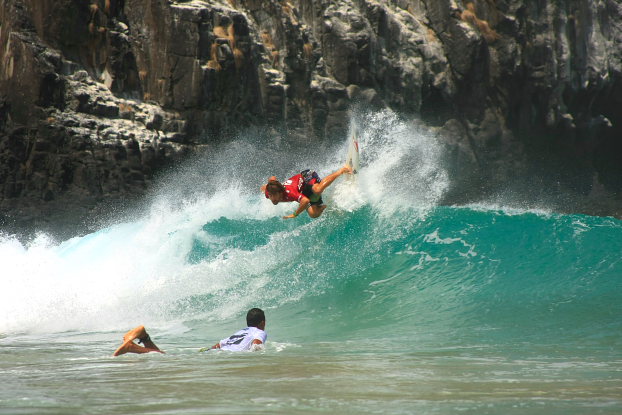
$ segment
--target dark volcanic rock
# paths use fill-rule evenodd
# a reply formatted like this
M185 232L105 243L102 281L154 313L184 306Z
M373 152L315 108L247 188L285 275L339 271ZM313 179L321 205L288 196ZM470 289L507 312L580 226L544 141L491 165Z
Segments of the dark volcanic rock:
M550 184L572 190L584 202L566 208L596 213L622 215L622 5L616 0L570 0L565 2L420 0L356 1L265 0L177 1L167 0L0 0L0 221L43 227L63 219L76 223L103 206L139 196L148 188L154 172L215 140L234 136L238 130L251 126L268 126L291 139L332 139L344 136L353 104L369 108L388 107L405 116L421 117L445 143L455 186L447 196L448 201L470 200L536 173L550 178Z

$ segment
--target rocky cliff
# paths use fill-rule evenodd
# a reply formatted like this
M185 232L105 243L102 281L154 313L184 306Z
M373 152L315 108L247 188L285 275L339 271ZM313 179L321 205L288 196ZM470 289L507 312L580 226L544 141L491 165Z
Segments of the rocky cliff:
M521 1L517 0L352 0L223 0L219 1L123 0L0 0L0 218L4 228L29 226L43 227L64 222L74 225L95 212L142 195L158 170L184 157L209 148L210 144L250 126L265 126L287 139L329 140L344 136L352 107L389 108L404 116L422 119L446 145L456 185L447 200L458 201L480 196L535 173L551 180L543 185L569 189L583 201L574 208L592 213L622 215L622 5L616 0Z

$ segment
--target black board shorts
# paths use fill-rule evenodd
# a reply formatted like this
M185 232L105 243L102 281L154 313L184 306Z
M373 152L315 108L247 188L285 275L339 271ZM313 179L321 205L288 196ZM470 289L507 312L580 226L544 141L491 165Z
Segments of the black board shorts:
M306 197L310 200L310 206L318 205L322 205L323 201L320 194L315 194L312 189L313 184L305 182L302 187L301 192ZM301 173L305 179L313 178L316 179L313 183L319 183L321 180L315 171L306 170Z
M307 184L307 183L303 185L302 192L300 192L310 200L310 204L311 206L318 205L322 205L323 203L323 199L322 201L321 195L315 194L312 189L313 184Z

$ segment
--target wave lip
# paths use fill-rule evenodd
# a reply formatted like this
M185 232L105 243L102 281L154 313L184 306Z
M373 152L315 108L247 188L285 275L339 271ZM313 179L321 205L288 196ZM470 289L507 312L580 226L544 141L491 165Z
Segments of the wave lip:
M315 167L321 174L338 168L346 152L345 144L325 149L276 146L248 138L246 143L231 143L165 178L141 218L123 221L94 233L59 243L42 236L29 246L5 236L0 242L2 273L0 295L0 333L79 330L114 330L134 324L166 325L205 319L212 321L231 318L254 306L266 308L278 315L286 308L292 315L281 315L284 320L316 310L320 323L335 328L327 329L313 325L307 331L339 330L346 336L353 333L349 322L364 315L367 329L389 332L414 321L430 334L507 333L525 330L537 338L539 330L558 324L570 333L579 333L578 326L595 336L606 327L620 327L612 313L620 311L620 291L622 225L616 220L483 204L464 207L437 206L450 183L442 162L442 149L435 140L387 111L360 122L361 170L356 178L340 178L327 192L328 210L316 221L303 216L286 222L279 217L291 211L292 205L273 206L258 189L272 173L284 178L299 166ZM272 165L264 160L292 161L292 165ZM247 157L258 160L257 164L248 166Z

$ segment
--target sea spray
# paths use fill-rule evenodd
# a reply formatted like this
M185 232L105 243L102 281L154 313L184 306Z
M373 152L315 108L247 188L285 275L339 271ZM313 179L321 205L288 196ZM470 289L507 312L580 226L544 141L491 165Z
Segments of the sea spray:
M159 185L138 216L118 218L117 222L90 234L59 242L42 235L27 245L7 235L0 237L0 370L6 375L0 393L0 412L57 413L171 412L186 413L258 412L263 413L325 413L546 414L620 413L622 382L622 221L610 218L558 214L544 206L534 211L506 200L460 207L437 205L449 183L441 149L432 137L389 113L375 113L360 122L362 170L356 179L340 177L324 195L329 206L320 219L281 220L295 205L272 205L258 189L272 173L283 179L307 166L324 175L342 165L346 144L288 144L247 136L234 143L226 143L160 179ZM241 354L196 352L239 329L250 306L266 310L268 339L264 352ZM110 356L126 330L143 323L166 354Z

